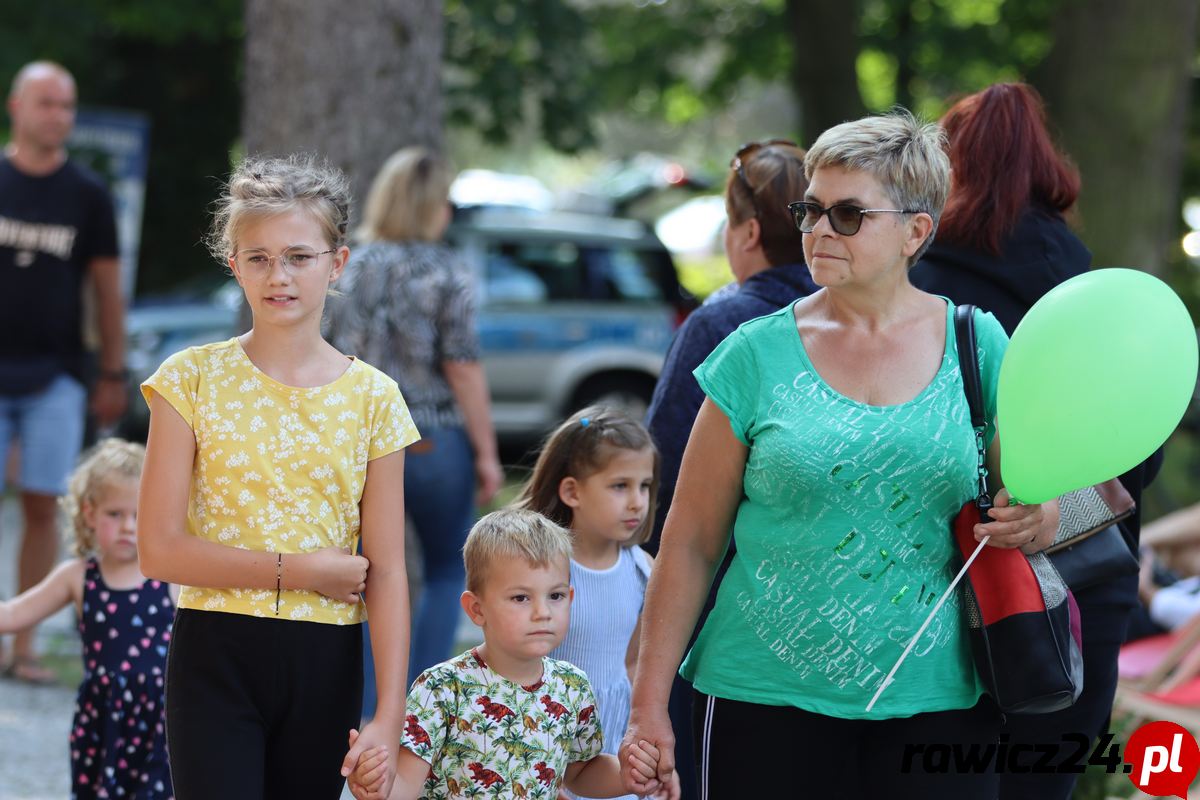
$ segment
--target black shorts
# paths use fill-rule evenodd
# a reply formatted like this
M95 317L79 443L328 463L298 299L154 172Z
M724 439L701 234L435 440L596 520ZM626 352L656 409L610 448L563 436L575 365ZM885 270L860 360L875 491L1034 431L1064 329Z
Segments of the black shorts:
M348 748L348 730L360 724L362 686L362 626L341 626L309 622L259 618L246 615L183 609L177 611L168 658L166 697L168 751L177 800L338 799L344 782L339 770Z

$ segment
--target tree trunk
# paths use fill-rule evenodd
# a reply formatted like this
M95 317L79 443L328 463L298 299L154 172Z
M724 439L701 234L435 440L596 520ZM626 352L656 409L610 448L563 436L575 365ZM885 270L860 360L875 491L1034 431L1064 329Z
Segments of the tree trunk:
M826 129L842 122L859 118L865 113L858 85L856 62L860 47L857 34L858 0L787 0L787 18L794 44L792 86L799 105L802 138L801 145L807 147Z
M441 89L443 11L441 0L247 0L245 8L246 41L243 134L247 154L281 155L297 151L319 152L348 174L357 206L361 204L377 170L392 152L407 145L424 145L440 151L442 144L442 112Z
M1060 144L1079 166L1083 182L1079 204L1081 236L1092 251L1096 266L1131 266L1161 275L1180 220L1179 194L1191 64L1194 54L1198 0L1064 0L1053 24L1054 45L1034 77L1047 102L1049 116L1060 133Z

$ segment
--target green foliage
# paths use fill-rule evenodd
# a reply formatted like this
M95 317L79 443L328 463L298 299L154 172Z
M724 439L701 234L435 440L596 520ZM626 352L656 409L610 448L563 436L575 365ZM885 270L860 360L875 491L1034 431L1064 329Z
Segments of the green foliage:
M657 3L610 0L592 8L589 17L600 49L606 54L594 72L596 108L613 111L641 123L663 122L677 131L698 130L717 113L733 107L748 85L769 82L789 74L794 46L786 26L784 0L733 1L729 0L667 0ZM709 165L723 170L729 158L722 147L722 159Z
M1200 127L1200 83L1192 80L1188 108L1187 134L1183 144L1182 197L1186 199L1200 196L1200 137L1194 134ZM1200 261L1187 257L1180 244L1176 244L1167 254L1167 267L1163 276L1182 297L1192 313L1194 319L1200 321ZM1176 224L1174 242L1181 242L1183 235L1190 230L1181 217L1175 219Z
M548 0L497 3L492 0L446 0L446 57L447 63L446 102L450 123L478 128L492 142L507 142L529 120L535 120L545 141L558 149L573 153L596 142L595 118L602 111L618 109L635 117L658 118L681 126L727 102L746 77L768 79L788 72L791 49L786 27L778 24L784 13L784 0L762 0L735 3L719 0L694 0L688 3L605 0L585 4Z
M240 36L242 3L238 0L211 0L205 3L164 3L159 0L88 0L71 4L74 8L84 7L115 36L150 41L163 45L185 44L191 42L221 42L231 35Z
M746 82L790 82L796 50L785 0L692 0L686 3L670 0L594 0L586 3L557 0L446 0L447 106L451 123L477 128L492 142L506 142L532 119L547 142L557 149L573 153L596 142L595 117L609 109L682 127L731 103ZM1020 79L1040 62L1050 47L1049 21L1061 0L861 0L858 24L861 49L857 62L859 88L867 108L880 111L898 102L935 118L954 95L975 91L995 81ZM793 90L803 98L805 87L797 85ZM795 2L803 21L804 2Z
M475 128L491 141L506 142L534 109L544 138L556 148L575 152L593 143L589 91L593 88L586 17L571 5L555 0L501 0L447 0L445 7L445 102L450 123Z
M856 64L863 102L868 109L883 110L896 103L896 84L898 72L898 66L895 58L885 51L869 47L861 49Z
M1061 0L863 0L859 31L864 51L859 62L859 80L865 104L872 110L883 110L895 103L908 106L930 118L939 117L955 96L974 92L996 81L1022 79L1044 58L1051 44L1050 20Z

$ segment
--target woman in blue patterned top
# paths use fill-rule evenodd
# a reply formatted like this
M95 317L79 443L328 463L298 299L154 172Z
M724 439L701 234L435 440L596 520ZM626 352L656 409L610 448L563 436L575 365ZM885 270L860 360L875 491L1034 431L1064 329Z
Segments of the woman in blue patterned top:
M904 770L904 745L945 742L984 747L997 740L1001 714L982 694L957 602L948 602L878 703L868 712L867 703L956 571L950 521L974 491L977 455L954 344L952 303L912 287L907 272L931 242L948 189L949 167L940 130L903 111L839 125L823 133L805 157L808 191L791 205L817 292L767 316L742 324L694 373L707 395L690 437L643 613L642 642L626 744L649 740L664 754L659 769L670 769L673 738L666 710L671 681L731 530L739 543L716 603L681 671L696 687L695 737L702 797L779 796L789 763L807 767L797 778L811 796L950 798L995 797L996 773L940 774L918 759ZM991 523L975 528L996 547L1031 547L1055 534L1057 506L1014 506L1001 489ZM994 421L996 378L1008 337L990 314L977 314L976 325L987 415ZM991 463L999 463L994 426L988 426ZM744 758L748 740L755 748L754 768Z
M405 481L406 507L422 546L424 585L413 612L413 636L408 681L449 656L456 627L458 598L465 583L460 551L474 519L474 505L489 501L502 482L486 381L480 362L471 276L452 251L439 241L448 225L450 172L442 160L422 148L406 148L389 157L371 187L358 237L365 244L355 249L338 286L343 296L328 303L327 336L334 346L379 368L398 383L423 440L409 449ZM364 718L374 712L374 675L365 675Z

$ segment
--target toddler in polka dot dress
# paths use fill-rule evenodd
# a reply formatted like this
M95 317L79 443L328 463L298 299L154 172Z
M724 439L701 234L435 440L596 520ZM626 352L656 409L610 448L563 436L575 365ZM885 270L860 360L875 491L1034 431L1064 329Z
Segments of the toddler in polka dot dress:
M70 526L76 557L62 563L40 584L12 600L0 603L0 634L26 629L71 603L76 608L83 645L83 680L79 689L70 736L72 799L135 797L147 800L163 800L174 797L167 759L163 699L167 648L175 609L175 587L143 576L139 568L136 537L138 487L145 451L140 445L108 438L87 455L73 474L62 504Z

